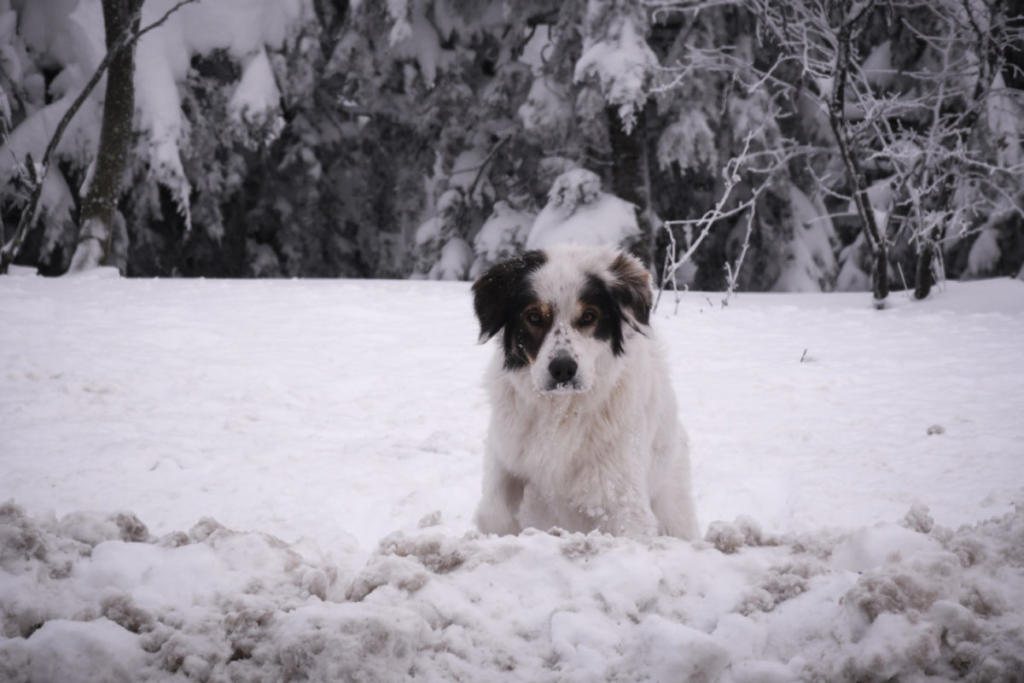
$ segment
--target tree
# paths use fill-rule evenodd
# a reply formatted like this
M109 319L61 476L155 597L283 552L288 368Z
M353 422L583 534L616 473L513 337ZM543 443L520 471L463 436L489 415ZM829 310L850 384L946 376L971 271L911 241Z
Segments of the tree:
M28 152L23 160L16 159L10 139L6 140L2 151L14 157L14 166L18 175L27 178L29 188L27 201L21 211L16 230L10 240L6 242L6 236L0 233L0 273L4 273L17 257L26 238L39 219L46 190L48 176L59 171L52 169L58 149L73 120L86 103L94 89L113 62L121 57L124 50L132 50L139 39L145 34L163 25L171 15L182 7L198 0L179 0L158 19L142 29L138 28L138 16L141 9L141 0L134 11L135 17L134 22L127 18L131 29L118 32L112 43L107 30L108 50L94 70L90 78L74 97L67 95L63 98L67 103L54 103L63 113L48 138L38 166ZM15 134L24 128L33 128L26 137L31 138L47 125L44 109L38 113L43 122L29 116ZM66 184L62 182L57 185L62 188L64 196L69 194ZM105 30L108 24L105 17ZM104 13L108 10L104 4Z
M887 247L888 240L880 227L868 194L868 180L865 172L863 139L870 123L871 108L856 110L863 92L858 87L863 81L859 78L855 51L868 18L875 6L874 0L863 2L840 0L834 3L805 3L798 0L774 3L767 0L753 0L753 6L766 32L779 45L784 60L795 60L802 72L801 79L809 82L827 116L845 178L846 191L851 198L861 222L863 236L870 248L873 260L871 283L875 306L882 309L889 292ZM860 120L851 120L851 100L855 113Z
M1011 212L1023 216L1020 192L1024 171L1020 156L1021 109L1019 95L1009 95L1000 75L1012 46L1021 42L1021 16L1009 16L1002 2L912 1L897 4L841 0L833 3L751 0L765 37L779 47L782 61L795 65L796 77L782 82L781 93L811 101L814 110L826 114L834 148L809 152L805 166L837 208L844 201L853 206L860 223L860 237L845 250L848 267L857 259L857 244L870 251L870 283L876 306L883 307L891 283L905 283L904 261L919 299L927 295L934 278L943 274L942 249L972 242L989 219ZM1001 114L993 119L993 106L1003 97Z
M589 85L597 90L606 103L604 110L609 144L612 192L635 205L644 243L635 245L634 250L650 265L655 257L655 235L659 221L652 208L647 118L649 96L659 61L646 39L649 32L649 14L643 4L635 0L589 0L582 23L583 35L582 51L575 66L574 80Z
M132 123L135 107L134 73L135 69L134 41L126 45L124 37L138 32L143 0L102 0L107 50L114 54L109 64L99 145L93 176L83 203L80 220L81 226L76 249L71 261L70 272L79 272L106 263L115 232L126 235L124 219L117 208L132 135Z

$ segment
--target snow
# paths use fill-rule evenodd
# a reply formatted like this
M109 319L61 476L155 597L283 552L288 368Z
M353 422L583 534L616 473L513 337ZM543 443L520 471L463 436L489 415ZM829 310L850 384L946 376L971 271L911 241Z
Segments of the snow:
M458 237L453 237L445 243L441 250L440 258L428 275L428 279L437 280L464 280L473 261L473 250L466 241Z
M81 165L94 155L98 142L100 112L95 103L86 101L69 124L46 173L40 203L44 226L42 254L50 254L55 244L63 240L62 232L70 225L74 200L66 178L56 162L62 160ZM65 95L52 103L33 112L14 129L0 147L0 187L8 188L21 174L26 172L29 155L34 163L41 164L47 146L53 133L74 99L74 93Z
M493 197L495 193L486 175L480 172L487 164L486 151L478 147L473 147L458 154L453 162L451 174L448 180L448 187L461 189L466 200L473 201L479 205L484 203L487 197Z
M0 185L6 185L15 177L30 154L36 164L41 162L48 144L59 123L73 102L74 96L65 96L31 114L14 130L0 148ZM71 121L56 149L56 157L78 161L92 158L98 145L98 132L100 124L100 109L93 103L86 102ZM60 171L52 164L47 175Z
M861 257L867 250L867 246L863 231L856 236L855 240L841 250L838 259L841 264L835 287L837 291L851 292L856 291L871 291L871 281L868 273L861 265Z
M998 233L996 229L989 227L985 227L979 233L969 250L968 257L967 274L975 276L983 275L991 271L999 260L1000 250L998 243Z
M872 85L882 89L890 88L896 79L897 72L892 63L892 42L887 40L874 47L860 68L861 72L866 80Z
M461 189L449 189L442 193L437 202L437 214L420 224L414 236L416 247L417 261L412 279L445 280L465 280L474 260L473 250L467 241L457 235L454 224L465 200Z
M397 59L415 60L427 88L434 85L438 71L448 68L454 61L454 52L442 47L436 20L437 14L432 6L424 0L388 0L388 13L395 22L390 32L389 43L392 52Z
M239 83L229 101L228 107L232 115L240 120L257 120L279 109L280 96L266 52L262 47L246 65Z
M532 81L526 100L519 108L517 113L526 131L565 131L570 124L570 110L567 96L553 79L538 74Z
M674 161L684 169L714 168L718 162L714 135L704 115L697 110L684 110L679 113L676 121L665 128L658 140L657 151L658 163L662 169L668 169Z
M80 42L82 38L76 26L68 17L71 12L78 4L80 0L34 0L30 2L22 2L18 8L18 31L23 38L27 47L51 64L65 64L74 60L76 54L82 47Z
M522 251L535 217L532 213L515 209L503 200L498 200L495 204L492 212L474 239L474 250L476 257L471 274L474 278L480 275L486 268L503 259L509 258Z
M826 208L819 198L811 199L794 185L789 185L788 192L794 227L794 238L786 245L781 274L772 287L772 291L803 292L820 292L830 280L836 266L832 243L836 238L833 224Z
M614 195L602 191L600 178L593 172L586 169L576 168L562 174L555 179L549 192L547 204L536 218L527 238L526 245L528 249L538 249L559 244L593 245L605 244L620 245L639 234L634 205Z
M139 39L135 56L135 98L138 128L146 133L147 155L152 176L170 190L182 214L188 223L190 187L178 149L188 135L177 85L186 78L193 55L224 49L232 58L247 64L243 77L232 99L232 112L239 114L247 105L253 113L266 110L268 102L276 103L276 89L263 46L280 46L306 10L305 0L222 0L185 5L172 14L165 23ZM41 111L21 124L12 138L20 134L32 139L31 148L42 148L51 135L60 116L106 52L100 0L49 0L26 5L22 31L26 43L75 75L74 87L64 86L68 94L47 108L55 110L42 118ZM175 5L177 0L150 0L143 5L142 26L150 25ZM99 131L95 102L85 108L87 116L76 115L74 129ZM18 159L24 159L24 151L12 142L11 147ZM96 141L88 140L77 145L88 147L90 159ZM102 86L92 97L102 99Z
M1024 131L1021 120L1024 109L1012 89L1007 88L1001 73L997 73L991 85L991 94L986 101L986 116L988 125L997 142L996 149L997 160L1002 167L1018 166L1024 162L1024 151L1022 151L1021 136Z
M574 68L574 82L595 81L607 103L618 108L618 113L628 134L635 123L636 110L642 109L648 96L647 87L652 75L659 67L659 60L644 38L646 28L637 26L637 17L628 12L609 9L611 5L600 0L588 0L586 24L601 32L597 35L588 34L584 35L583 51Z
M522 49L519 61L529 65L535 76L543 74L547 54L552 43L551 26L547 24L541 24L526 30L530 37Z
M866 192L869 204L872 208L877 226L883 226L887 223L889 212L892 208L894 196L894 189L893 184L896 179L893 175L874 182L867 188ZM857 204L852 198L847 207L847 213L857 213Z
M141 142L152 178L168 188L189 228L191 187L178 148L188 137L187 123L182 112L178 87L187 75L192 57L220 49L247 66L229 104L233 115L252 123L276 104L279 97L264 47L279 47L307 10L307 0L221 0L186 5L173 12L165 23L141 37L135 53L135 82L136 128L144 132ZM49 86L51 103L43 107L46 85L41 74L26 75L23 86L27 93L28 113L0 148L0 187L9 183L30 155L38 163L59 122L106 52L101 0L36 0L18 4L19 15L0 7L0 33L11 33L17 18L21 37L14 36L0 58L20 80L23 60L14 48L31 51L41 62L59 71ZM73 119L57 150L58 158L88 171L97 147L101 104L105 90L101 82ZM66 213L66 180L52 163L43 207L52 219ZM148 26L175 6L176 0L148 0L143 7L142 26ZM53 243L65 224L58 219L47 222L46 242ZM269 136L277 133L284 122L275 118Z
M0 589L0 680L124 681L176 677L216 680L372 680L414 676L427 680L719 680L723 681L1019 679L1024 659L1024 442L1018 407L1024 403L1024 282L1008 279L948 283L922 303L894 294L890 310L875 312L864 294L741 294L719 308L698 292L683 293L676 316L667 304L653 317L669 353L681 416L692 438L695 491L706 540L696 542L528 531L518 537L485 537L471 530L488 410L480 380L494 346L478 346L467 282L124 280L109 268L83 277L50 278L0 277L0 466Z

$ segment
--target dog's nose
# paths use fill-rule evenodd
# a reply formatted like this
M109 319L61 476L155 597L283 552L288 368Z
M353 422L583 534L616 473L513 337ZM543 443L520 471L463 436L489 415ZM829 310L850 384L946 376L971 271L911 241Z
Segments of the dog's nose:
M558 356L551 361L549 365L549 372L557 383L565 383L572 379L575 375L578 367L576 361L566 355Z

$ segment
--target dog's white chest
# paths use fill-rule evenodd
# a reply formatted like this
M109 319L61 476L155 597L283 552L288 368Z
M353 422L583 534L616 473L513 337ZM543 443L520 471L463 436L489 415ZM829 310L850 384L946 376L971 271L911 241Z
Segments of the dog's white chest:
M517 402L515 416L498 416L496 427L504 433L501 439L506 446L504 457L508 469L524 480L548 488L559 488L582 464L595 436L592 422L582 418L579 407L566 396L559 400L547 400L542 403Z

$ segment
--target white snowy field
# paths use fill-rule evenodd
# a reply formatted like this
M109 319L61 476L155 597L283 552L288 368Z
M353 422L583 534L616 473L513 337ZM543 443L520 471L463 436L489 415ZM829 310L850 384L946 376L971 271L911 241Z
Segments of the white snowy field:
M893 294L891 310L872 311L867 294L740 295L723 308L717 294L686 293L677 308L668 294L653 322L670 351L673 381L692 443L696 497L705 540L630 539L528 531L519 537L484 537L472 530L488 411L480 378L493 346L479 346L466 282L126 280L99 273L77 278L0 277L0 681L280 680L767 681L818 680L1024 680L1024 281L950 283L923 303Z

